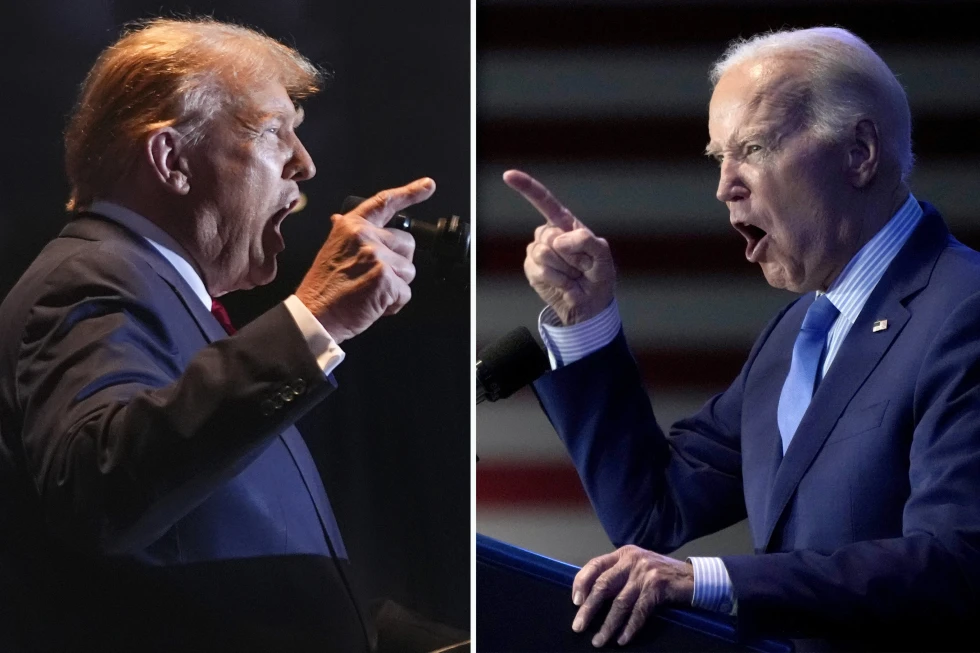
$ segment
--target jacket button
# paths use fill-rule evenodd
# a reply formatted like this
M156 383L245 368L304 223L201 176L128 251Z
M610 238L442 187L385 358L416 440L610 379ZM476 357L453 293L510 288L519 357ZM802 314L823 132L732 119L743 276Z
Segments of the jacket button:
M281 396L277 395L273 395L270 400L275 409L279 409L283 407L284 403Z
M271 400L267 399L262 402L260 406L260 411L263 416L271 416L275 410L275 406Z
M296 395L300 395L304 393L307 387L305 381L301 378L294 381L292 388Z
M279 395L284 402L292 402L297 395L294 390L288 386L282 390Z

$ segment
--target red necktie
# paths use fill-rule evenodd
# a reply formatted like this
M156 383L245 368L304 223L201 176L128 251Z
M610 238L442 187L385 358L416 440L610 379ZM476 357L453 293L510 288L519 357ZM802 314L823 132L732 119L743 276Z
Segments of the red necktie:
M237 331L233 325L226 309L218 300L212 299L211 313L229 335L234 335Z

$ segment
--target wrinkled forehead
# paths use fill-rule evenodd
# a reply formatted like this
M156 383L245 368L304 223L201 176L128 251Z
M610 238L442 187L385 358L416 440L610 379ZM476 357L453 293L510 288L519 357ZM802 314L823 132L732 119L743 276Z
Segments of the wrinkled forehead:
M229 100L225 110L228 116L239 120L254 121L274 117L280 117L298 125L303 119L303 109L294 98L291 98L284 84L276 75L268 74L226 75L222 81L225 93Z
M728 70L719 80L715 87L709 107L709 131L711 138L710 147L724 148L739 140L746 130L759 131L776 128L780 125L801 120L809 91L805 70L801 61L771 58L744 62Z

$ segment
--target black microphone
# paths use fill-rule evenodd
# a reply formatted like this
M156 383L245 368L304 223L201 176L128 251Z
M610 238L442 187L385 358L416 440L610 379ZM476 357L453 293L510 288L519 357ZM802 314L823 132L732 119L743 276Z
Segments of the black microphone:
M485 400L492 401L508 397L516 391L535 380L551 368L547 356L525 327L517 327L504 336L481 350L476 366L477 405Z
M470 225L454 215L449 218L440 218L435 224L415 219L403 213L398 213L384 226L409 232L415 240L418 249L431 251L436 259L450 266L461 263L468 266L470 243ZM341 208L341 213L348 213L366 200L357 196L348 196L344 201Z

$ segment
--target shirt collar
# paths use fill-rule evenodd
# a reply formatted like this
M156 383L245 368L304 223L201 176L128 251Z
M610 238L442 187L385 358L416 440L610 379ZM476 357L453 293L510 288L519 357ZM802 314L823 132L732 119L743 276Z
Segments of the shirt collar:
M89 210L112 220L140 236L156 249L176 270L210 312L212 305L212 300L201 277L192 264L190 255L172 236L148 219L129 209L116 203L104 200L95 200Z
M923 211L917 200L911 194L885 226L868 241L850 261L826 293L831 302L851 324L855 323L867 300L887 268L911 234L923 215ZM817 298L825 293L817 291Z

